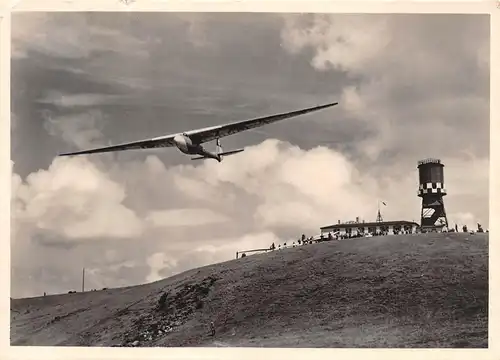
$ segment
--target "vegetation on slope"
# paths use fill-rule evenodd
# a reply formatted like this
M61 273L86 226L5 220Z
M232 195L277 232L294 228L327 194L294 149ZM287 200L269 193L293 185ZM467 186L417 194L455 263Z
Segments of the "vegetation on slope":
M253 256L192 270L164 280L140 286L84 293L68 294L12 301L11 345L168 346L207 346L324 347L487 347L488 301L488 234L447 233L363 238L309 245ZM215 337L210 334L210 322L215 325Z

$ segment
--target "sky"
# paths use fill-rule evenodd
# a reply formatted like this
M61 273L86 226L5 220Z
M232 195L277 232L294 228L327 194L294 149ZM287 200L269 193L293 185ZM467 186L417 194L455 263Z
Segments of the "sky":
M11 109L11 160L12 164L11 223L11 297L28 297L80 289L82 267L86 269L86 287L95 288L125 286L158 280L195 267L233 259L237 251L279 244L301 237L319 234L319 227L356 218L375 221L379 199L388 204L381 209L385 220L419 220L421 201L417 196L418 182L417 161L428 157L439 158L445 164L446 210L451 224L488 227L490 22L488 15L281 14L249 13L16 13L12 15ZM212 160L194 162L174 148L71 157L56 157L60 153L142 139L322 104L338 100L338 106L225 138L222 142L225 150L245 147L245 152L224 159L222 164Z

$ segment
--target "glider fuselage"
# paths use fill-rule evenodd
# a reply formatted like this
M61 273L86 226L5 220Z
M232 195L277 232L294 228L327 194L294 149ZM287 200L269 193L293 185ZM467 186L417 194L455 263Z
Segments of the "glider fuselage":
M173 139L175 145L182 153L190 155L200 155L206 157L215 159L221 161L220 155L212 153L208 151L200 144L194 143L190 137L186 133L176 135Z

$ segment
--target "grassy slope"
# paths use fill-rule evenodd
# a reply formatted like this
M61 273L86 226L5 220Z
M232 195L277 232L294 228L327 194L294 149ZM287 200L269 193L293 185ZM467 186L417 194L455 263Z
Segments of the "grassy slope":
M81 345L106 346L123 344L126 337L130 343L148 328L152 338L140 341L140 346L202 346L335 347L487 347L488 299L488 234L469 235L451 233L364 238L304 246L258 255L192 270L164 280L140 286L92 292L13 300L11 306L11 345ZM159 313L155 308L162 291L168 291L167 312ZM216 337L209 336L208 324L212 321L216 324ZM165 335L165 324L173 325L173 330ZM142 317L142 326L136 323ZM190 289L189 284L199 285ZM160 335L157 328L164 329Z

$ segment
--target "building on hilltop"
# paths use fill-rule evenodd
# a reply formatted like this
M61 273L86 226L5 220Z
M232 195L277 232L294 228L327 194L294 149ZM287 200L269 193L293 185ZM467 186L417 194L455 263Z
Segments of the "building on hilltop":
M401 220L393 221L362 222L356 221L351 221L343 223L339 220L337 224L321 227L321 234L326 235L330 233L339 235L356 236L370 234L393 234L416 233L419 226L417 222Z

